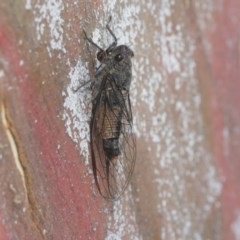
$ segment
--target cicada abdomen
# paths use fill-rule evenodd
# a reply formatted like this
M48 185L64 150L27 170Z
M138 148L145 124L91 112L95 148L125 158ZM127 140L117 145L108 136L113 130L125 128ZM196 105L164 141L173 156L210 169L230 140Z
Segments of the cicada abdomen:
M91 125L91 148L93 172L96 184L99 191L102 196L107 199L115 199L119 198L126 188L131 178L136 158L136 144L134 135L132 129L132 114L129 93L132 75L132 67L131 60L133 53L131 49L125 45L117 46L117 39L107 24L107 29L114 38L114 42L104 51L89 38L85 35L88 41L94 45L100 50L97 55L98 60L103 64L96 74L95 82L93 85L93 102Z
M120 138L121 129L122 109L118 106L109 106L109 108L105 109L105 115L103 123L103 133L102 137L103 141L103 149L107 158L111 160L112 160L120 155L119 136Z

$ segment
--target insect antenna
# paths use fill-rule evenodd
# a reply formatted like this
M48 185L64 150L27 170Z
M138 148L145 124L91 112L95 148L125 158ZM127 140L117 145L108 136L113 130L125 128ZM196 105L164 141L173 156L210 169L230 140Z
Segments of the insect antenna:
M109 32L114 39L114 42L108 47L107 51L111 51L113 49L117 46L117 39L115 35L111 29L110 30L109 24L111 21L112 17L110 16L107 24L106 27Z
M89 42L101 51L104 51L101 47L96 44L92 39L88 37L84 29L83 32L85 36L85 37L87 40Z

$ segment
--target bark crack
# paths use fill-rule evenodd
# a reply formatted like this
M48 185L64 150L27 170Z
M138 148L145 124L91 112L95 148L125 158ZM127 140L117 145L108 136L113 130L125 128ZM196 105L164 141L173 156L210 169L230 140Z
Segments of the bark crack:
M2 100L1 103L0 109L1 115L1 119L3 126L3 128L6 134L13 156L14 162L19 173L20 174L24 189L26 197L29 207L30 216L32 221L31 221L34 227L39 233L41 235L42 239L45 239L44 236L43 232L40 225L39 224L39 220L43 219L42 218L40 214L36 205L35 198L31 189L31 182L26 166L24 165L20 150L19 141L16 131L13 126L12 122L7 112L7 109L5 104Z

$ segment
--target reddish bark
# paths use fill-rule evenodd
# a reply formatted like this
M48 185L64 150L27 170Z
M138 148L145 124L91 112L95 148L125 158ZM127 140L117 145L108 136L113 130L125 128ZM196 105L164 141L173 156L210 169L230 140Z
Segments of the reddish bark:
M215 21L215 29L210 39L212 45L212 49L210 59L212 74L212 85L214 89L214 92L212 108L212 117L214 124L214 130L213 134L214 138L214 150L218 168L222 175L223 180L222 203L222 216L224 229L223 234L224 235L223 239L235 239L231 227L236 218L236 214L240 207L240 183L239 172L240 166L239 162L240 150L239 145L240 133L239 129L240 117L240 113L239 102L240 98L239 91L240 86L239 75L239 26L240 16L239 11L240 5L239 1L233 0L229 1L223 1L221 9L215 13L214 17Z
M23 53L26 46L23 44L21 51L15 39L19 38L10 30L10 25L1 19L0 24L0 44L2 57L8 62L4 67L5 74L8 82L3 83L6 88L1 90L1 103L5 110L7 120L10 126L10 131L13 136L18 152L20 165L22 166L24 176L21 177L17 170L12 157L8 155L8 160L12 163L4 173L6 178L10 170L15 172L14 179L9 180L16 192L23 192L19 201L23 213L19 212L17 225L10 216L14 215L15 211L10 205L8 208L1 209L2 215L1 219L8 218L7 225L1 227L1 239L39 239L45 238L62 239L76 239L80 236L84 239L95 239L104 235L104 224L99 228L94 229L96 222L104 222L104 214L100 210L104 204L103 199L97 198L93 195L91 190L92 182L91 178L84 176L86 170L81 163L81 159L73 143L69 138L64 131L63 122L59 117L60 111L60 103L57 96L59 89L52 84L43 95L40 86L36 86L36 82L43 80L34 75L28 73L34 71L34 66L28 61ZM10 87L17 89L14 94L5 90ZM12 182L19 181L20 186L16 187ZM24 59L25 63L23 67L19 62ZM5 135L7 130L6 126L2 133ZM4 227L8 233L9 238L4 231ZM14 201L10 197L7 201ZM2 192L7 189L2 188ZM4 181L4 175L1 180Z

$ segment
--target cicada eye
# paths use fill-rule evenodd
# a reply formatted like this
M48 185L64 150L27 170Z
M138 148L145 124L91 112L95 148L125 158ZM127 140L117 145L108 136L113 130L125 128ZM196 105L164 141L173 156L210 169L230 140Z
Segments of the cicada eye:
M103 51L99 51L97 54L97 58L100 62L104 62L103 61L106 55L106 52L102 50Z
M117 54L114 59L118 62L119 62L124 59L124 55L120 53L121 54Z

